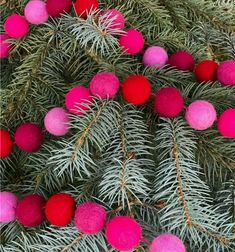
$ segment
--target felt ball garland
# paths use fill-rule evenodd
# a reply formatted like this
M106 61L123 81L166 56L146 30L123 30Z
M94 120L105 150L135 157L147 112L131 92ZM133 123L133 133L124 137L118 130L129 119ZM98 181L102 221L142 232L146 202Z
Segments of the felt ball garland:
M103 11L100 17L103 19L104 23L108 24L108 28L110 29L114 29L123 30L125 26L125 19L122 13L119 11L115 9L109 9L104 11Z
M52 17L56 18L61 17L61 15L66 13L70 13L72 9L72 0L47 0L46 3L46 8L48 12L48 14Z
M225 86L235 86L235 60L229 60L222 62L219 66L217 72L217 77L221 84Z
M225 110L220 116L218 120L218 129L221 135L225 137L226 138L235 138L235 108L232 108Z
M145 66L150 67L161 68L165 66L168 60L168 55L166 51L163 47L157 46L150 46L145 52L143 56L143 62Z
M10 37L6 34L0 34L0 57L1 59L6 58L8 58L11 48L11 44L5 40L8 40L9 38Z
M3 129L0 129L0 158L5 158L9 156L12 152L13 148L13 144L14 144L10 134L9 132Z
M168 63L172 66L179 70L186 71L194 71L195 61L192 54L186 51L179 51L174 53L170 56Z
M92 11L98 10L99 6L99 4L98 0L77 0L74 5L76 13L77 13L77 15L82 17L83 18L87 18L87 15Z
M204 82L215 81L217 78L217 70L219 65L214 61L212 60L206 60L202 61L196 66L195 71L195 76L199 83L200 82Z
M0 222L3 223L7 223L15 220L16 218L16 209L18 202L18 200L15 194L12 194L14 193L3 191L5 192L0 192Z

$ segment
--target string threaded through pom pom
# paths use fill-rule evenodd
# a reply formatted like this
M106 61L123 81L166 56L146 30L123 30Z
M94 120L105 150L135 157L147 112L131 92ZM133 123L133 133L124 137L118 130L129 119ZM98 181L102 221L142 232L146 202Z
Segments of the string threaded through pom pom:
M179 70L186 71L193 71L195 66L195 61L193 57L189 52L185 51L180 51L173 53L170 57L168 63L172 66L173 66Z
M56 18L61 17L61 15L66 13L70 13L72 9L72 0L47 0L46 4L46 8L47 10L49 15Z
M229 60L222 62L219 66L217 72L217 77L219 81L220 81L222 85L229 86L234 86L235 84L235 60Z
M3 129L0 129L0 158L5 158L9 156L12 152L13 148L13 142L11 138L11 136L9 132Z
M165 66L168 60L168 55L165 49L161 47L157 46L150 46L145 52L143 57L143 61L144 65L150 67L161 68Z
M74 8L75 6L75 10L78 16L81 16L83 18L87 18L87 14L91 12L92 11L97 10L99 8L99 4L98 0L77 0L75 3Z
M218 65L215 61L211 60L204 60L197 65L195 69L195 74L196 78L199 82L203 82L214 81L217 79L217 73Z
M9 192L0 192L0 222L5 223L7 223L15 220L16 218L16 208L18 203L18 199L17 198L13 193Z
M220 116L218 120L218 129L221 135L225 137L226 138L235 138L235 108L232 108L225 110Z
M9 55L11 48L11 44L8 42L5 41L9 39L9 36L5 34L0 34L0 57L1 59L6 58L10 57L9 56Z

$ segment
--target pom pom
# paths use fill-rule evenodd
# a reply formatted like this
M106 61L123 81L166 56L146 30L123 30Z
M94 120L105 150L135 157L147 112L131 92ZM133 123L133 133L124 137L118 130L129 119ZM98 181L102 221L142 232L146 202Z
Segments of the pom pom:
M119 43L122 48L123 46L123 48L127 54L133 55L137 54L142 50L144 46L144 42L145 42L143 37L141 33L138 31L134 29L131 29L127 31L126 34L122 35L119 40Z
M45 219L44 211L44 207L46 203L46 201L42 196L36 195L29 195L25 197L19 202L19 203L16 209L16 216L20 224L21 224L26 227L35 227L42 224Z
M186 115L185 116L186 120L190 126L194 129L199 130L205 130L211 127L215 121L216 119L216 112L214 106L210 103L206 101L202 100L197 100L190 104L186 111Z
M15 220L16 218L16 208L18 203L18 199L17 198L13 193L9 192L0 192L0 222L5 223L7 223Z
M49 15L53 17L61 17L61 15L66 13L70 13L72 9L72 0L47 0L46 4L46 8Z
M15 14L13 14L7 18L4 24L4 29L8 36L13 38L18 39L25 37L29 32L29 25L25 18L22 16Z
M235 138L235 108L231 108L229 109L228 109L221 114L218 120L218 129L221 135L227 138Z
M70 122L68 113L67 112L65 109L58 107L51 109L46 115L44 119L44 124L47 131L51 134L57 136L62 136L67 134L69 130L69 122Z
M120 85L120 84L119 80L116 75L110 72L102 72L97 74L96 74L91 81L90 86L90 90L93 95L96 96L100 97L101 99L112 98L116 95L119 89Z
M107 225L106 232L106 236L107 240L111 246L118 250L127 251L131 250L138 246L140 244L142 236L142 230L140 225L133 219L129 217L125 216L117 216L112 219Z
M124 17L122 13L115 9L109 9L102 12L101 17L105 22L106 23L111 23L109 27L110 29L114 29L123 30L125 26L125 21Z
M93 235L98 233L101 232L105 225L107 215L105 209L100 205L96 203L92 202L87 202L82 204L76 209L75 216L75 224L79 231L83 232L85 234L89 235Z
M173 66L179 70L186 71L194 71L195 61L193 57L189 52L185 51L178 51L170 56L168 63L172 66Z
M99 4L98 0L77 0L75 3L74 8L75 6L75 10L78 16L81 16L83 18L87 18L87 14L99 8Z
M182 111L184 107L184 99L181 93L177 88L171 87L166 87L168 88L163 88L158 91L155 96L155 101L154 106L156 113L158 113L161 117L165 117L170 118L177 117Z
M69 111L70 112L79 116L82 116L84 113L84 111L89 110L89 106L92 101L92 98L89 89L82 86L77 86L73 88L67 93L65 100L66 102L66 106Z
M153 47L149 47L145 52L143 58L143 62L145 66L152 67L161 68L166 65L166 64L168 60L168 55L165 49L161 47L157 46L151 46Z
M217 71L217 77L219 81L220 81L222 85L234 86L235 84L235 60L227 60L220 64Z
M58 193L49 198L46 205L45 210L46 217L49 222L54 225L60 227L68 225L71 222L75 212L76 204L75 200L68 194L64 193Z
M211 60L204 60L197 65L195 69L195 74L196 78L199 82L203 82L214 81L217 79L217 71L218 65L215 61Z
M43 142L44 138L41 128L37 125L33 123L23 123L25 124L21 124L16 130L15 137L15 142L18 147L22 150L30 153L33 152L35 152L39 150Z
M24 11L24 14L27 21L32 24L37 25L45 23L48 19L49 16L46 7L46 3L45 3L41 0L32 0L26 4Z
M147 102L151 94L151 84L148 80L148 79L143 76L139 75L134 75L128 77L123 84L122 90L124 99L129 103L130 103L137 106L140 105L141 105Z
M8 42L5 41L10 38L9 37L9 36L5 34L0 34L0 57L1 59L6 58L10 57L9 56L9 55L11 48L11 44Z
M159 235L158 237L154 239L150 247L150 252L186 252L186 248L181 239L180 239L176 236L172 234L161 234L163 235Z
M0 129L0 158L5 158L9 156L12 152L13 148L13 142L11 138L11 136L9 132L3 129Z

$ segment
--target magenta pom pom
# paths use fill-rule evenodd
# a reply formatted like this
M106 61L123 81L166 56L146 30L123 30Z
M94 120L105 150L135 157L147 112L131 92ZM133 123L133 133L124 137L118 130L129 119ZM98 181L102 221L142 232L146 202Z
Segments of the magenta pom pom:
M170 56L169 61L168 63L172 66L173 66L178 69L184 71L193 71L195 66L195 61L193 57L189 52L185 51L178 51Z
M140 244L142 236L142 230L140 225L133 219L129 217L125 216L117 216L112 219L107 225L106 232L106 236L107 240L111 246L118 250L127 251L131 250L138 246Z
M9 36L5 34L0 34L0 56L1 60L3 58L8 58L9 56L9 55L11 48L11 44L5 41L10 38L9 37Z
M134 29L131 29L127 31L126 34L122 35L119 40L120 46L124 49L127 54L134 55L138 53L143 49L144 45L144 39L141 33L138 31Z
M222 85L234 86L235 84L235 60L229 60L222 62L219 66L217 72L217 77L219 81L220 81Z
M24 14L27 21L32 24L37 25L45 23L48 19L49 16L46 7L46 3L41 0L32 0L26 4L24 11Z
M116 75L110 72L103 72L96 74L92 79L90 85L90 90L93 95L96 96L100 97L102 99L109 98L113 98L117 93L119 89L120 85L119 79L118 79Z
M229 109L228 109L221 114L218 120L218 129L221 135L227 138L235 138L235 108L231 108Z
M15 220L16 218L16 208L18 203L18 199L17 198L13 193L9 192L0 192L0 222L5 223L7 223Z
M180 239L176 236L172 234L161 234L163 235L159 235L158 237L154 239L150 247L150 252L186 252L186 248L181 239Z
M91 235L101 232L105 225L107 215L105 209L100 205L96 203L92 202L87 202L78 206L75 213L75 224L79 231L83 232L84 234Z
M125 21L124 17L122 13L115 9L109 9L102 12L101 16L105 22L106 23L108 24L111 23L109 26L109 28L114 29L123 30L125 26Z
M185 117L188 123L193 129L200 130L205 130L211 127L216 120L216 111L213 105L210 103L206 101L202 100L197 100L190 104L186 111L186 113Z
M143 58L143 62L145 66L152 67L161 68L166 65L166 64L168 60L168 55L165 49L161 47L157 46L151 46L153 47L149 47L145 52Z
M13 14L7 18L4 24L4 29L8 36L13 38L18 39L25 37L29 32L29 25L25 18L24 17L17 14Z

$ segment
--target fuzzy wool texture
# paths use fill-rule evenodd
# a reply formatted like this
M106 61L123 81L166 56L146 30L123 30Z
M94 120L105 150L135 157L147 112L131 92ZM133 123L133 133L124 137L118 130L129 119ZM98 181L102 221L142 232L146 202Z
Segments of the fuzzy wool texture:
M147 49L143 56L143 62L145 66L157 68L157 69L160 68L164 67L167 63L168 59L168 55L166 50L162 47L158 46L152 46L148 48Z
M142 229L139 223L138 223L133 219L129 217L125 216L119 216L115 217L107 224L106 229L106 237L109 244L114 248L118 250L124 251L128 251L133 249L137 247L140 244L142 236Z
M89 235L93 235L98 233L101 232L105 225L107 216L105 209L100 205L94 202L85 202L77 207L75 214L75 224L79 231L84 233L85 234Z
M7 192L3 191L5 192L0 192L0 222L3 223L7 223L15 220L16 218L16 209L18 202L16 195L10 192Z
M48 13L51 17L55 17L56 18L61 17L61 15L66 13L70 13L72 9L72 0L47 0L46 4L46 8Z
M201 61L195 68L195 76L199 83L200 82L204 82L215 81L217 78L217 70L219 65L214 61L212 60L203 60L205 61Z
M99 6L99 4L98 0L77 0L74 5L76 13L77 13L77 15L82 17L83 18L87 18L87 14L88 14L92 11L98 10Z
M13 142L13 141L9 132L3 129L0 129L0 158L5 158L9 156L12 152L14 143Z
M156 92L154 106L155 112L161 116L161 117L165 117L170 118L177 117L182 111L184 107L184 99L181 93L177 88L171 87L165 87L167 88L162 88L158 91Z
M6 58L10 57L9 56L9 55L11 48L11 44L5 40L8 40L9 38L10 37L6 34L0 34L0 57L1 59Z
M173 53L170 57L168 63L169 64L179 70L186 71L193 71L195 66L195 62L194 58L192 54L186 51L180 51Z
M221 84L227 86L235 86L235 60L229 60L222 62L219 66L217 72L217 77Z
M221 135L225 137L226 138L235 138L235 108L232 108L225 110L220 116L218 120L218 129Z
M193 129L198 130L205 130L211 127L216 120L217 118L216 111L213 105L207 101L201 100L196 100L190 104L186 110L185 118L188 123Z
M109 29L114 29L123 30L125 26L125 19L122 13L119 11L115 9L109 9L102 12L101 16L104 20L107 23L111 22L111 25L109 25Z

